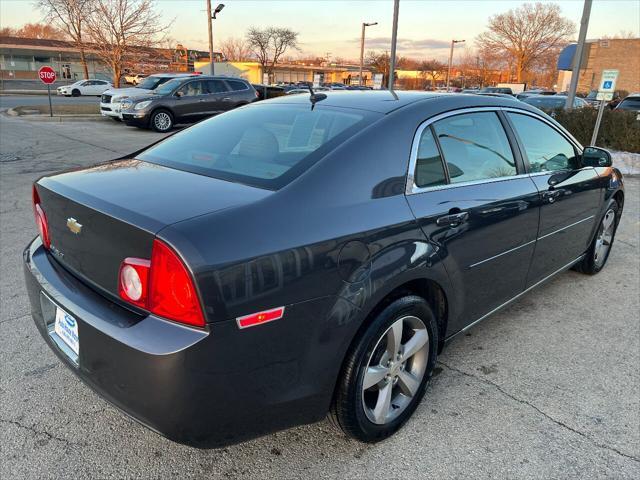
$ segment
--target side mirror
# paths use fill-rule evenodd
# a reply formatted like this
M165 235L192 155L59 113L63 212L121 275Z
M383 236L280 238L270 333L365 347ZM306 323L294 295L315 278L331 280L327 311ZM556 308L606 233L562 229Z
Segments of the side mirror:
M606 150L598 147L588 146L590 147L585 147L582 156L582 166L601 167L608 167L612 166L612 161L611 154Z

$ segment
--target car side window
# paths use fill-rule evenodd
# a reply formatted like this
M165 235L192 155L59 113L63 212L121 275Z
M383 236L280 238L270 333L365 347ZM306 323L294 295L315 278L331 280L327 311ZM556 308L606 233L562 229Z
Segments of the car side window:
M236 91L247 90L248 89L247 85L240 81L234 80L228 80L227 83L231 89L232 91Z
M414 182L417 187L422 188L447 184L443 162L433 135L431 128L427 127L423 131L419 142L417 154Z
M223 81L219 80L209 80L207 81L208 89L208 93L214 94L217 93L222 93L227 91L227 88Z
M202 95L205 93L204 86L202 81L195 81L187 83L178 90L182 95L181 96L185 97Z
M578 159L573 145L557 131L542 121L527 115L509 112L508 115L523 145L530 167L531 172L539 172L574 169L578 169Z
M451 116L433 124L434 131L439 142L448 170L451 183L457 183L511 176L516 175L517 171L515 160L506 134L500 120L495 112L476 112Z

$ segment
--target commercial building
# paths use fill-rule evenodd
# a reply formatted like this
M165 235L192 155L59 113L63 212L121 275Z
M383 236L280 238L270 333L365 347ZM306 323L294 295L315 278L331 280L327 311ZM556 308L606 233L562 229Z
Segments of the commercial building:
M616 86L617 90L630 93L640 91L640 37L630 39L610 39L590 40L585 44L578 83L578 92L588 93L590 91L598 88L603 70L614 69L620 71ZM557 65L558 69L557 91L567 91L571 82L573 61L576 49L576 44L571 44L564 48L559 56Z

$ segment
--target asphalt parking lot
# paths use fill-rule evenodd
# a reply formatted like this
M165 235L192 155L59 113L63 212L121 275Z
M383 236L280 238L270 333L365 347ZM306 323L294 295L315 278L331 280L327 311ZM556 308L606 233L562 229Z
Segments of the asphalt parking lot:
M640 178L628 178L625 210L607 269L593 278L567 271L469 331L446 348L422 404L405 428L386 442L371 446L351 441L334 431L327 422L301 427L219 450L201 451L173 443L135 423L94 394L63 367L38 334L31 319L21 266L21 250L36 233L30 199L32 181L42 174L114 158L157 140L161 135L109 122L58 123L32 122L0 115L0 454L0 478L339 478L593 478L640 479L640 281L639 220Z

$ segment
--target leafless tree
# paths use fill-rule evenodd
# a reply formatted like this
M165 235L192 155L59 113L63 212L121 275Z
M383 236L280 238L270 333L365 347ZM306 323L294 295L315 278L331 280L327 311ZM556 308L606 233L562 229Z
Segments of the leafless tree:
M576 30L572 22L561 16L560 8L557 4L541 3L531 4L527 3L518 8L510 10L505 13L492 16L489 21L488 31L479 35L475 42L481 50L489 50L509 58L514 66L516 81L522 82L525 73L549 51L567 42Z
M92 13L91 0L39 0L37 4L40 9L45 13L45 17L50 20L53 25L64 32L75 44L80 53L80 57L84 78L88 78L89 76L85 53L86 46L83 36L85 29L85 24L86 18Z
M275 65L288 49L293 49L298 50L298 33L288 28L269 27L264 29L252 27L248 30L246 37L247 44L261 65L264 73L272 75Z
M431 60L426 60L419 63L418 69L424 77L427 77L430 81L430 86L434 87L437 80L443 78L446 70L446 65L438 60L433 59Z
M223 56L227 61L247 61L251 56L252 51L247 41L242 38L230 37L221 42L220 49Z
M87 19L87 30L97 54L103 62L112 69L114 86L119 87L122 74L125 66L144 53L146 48L150 47L162 41L162 37L169 26L161 22L161 15L153 0L91 0L94 7L93 13Z
M51 25L44 23L28 23L19 28L15 28L5 27L0 31L2 35L6 35L26 38L43 39L48 39L65 40L66 38L65 32Z

